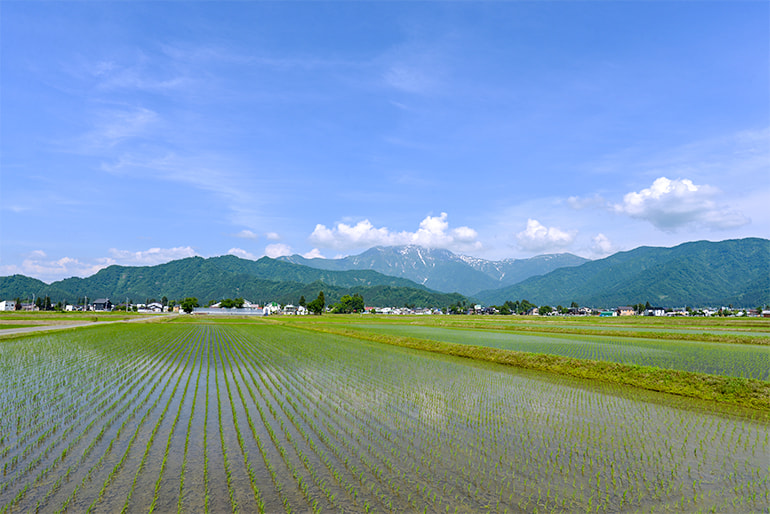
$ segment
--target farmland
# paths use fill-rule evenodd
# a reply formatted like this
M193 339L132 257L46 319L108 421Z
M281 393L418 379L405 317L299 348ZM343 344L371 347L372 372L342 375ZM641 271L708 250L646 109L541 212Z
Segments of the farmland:
M182 317L183 323L114 324L0 340L0 467L0 512L236 511L289 512L295 511L562 512L691 511L762 512L770 509L770 424L767 411L727 405L407 348L319 330L318 321L230 320L223 322ZM499 347L511 344L511 334L466 325L452 329L421 322L375 323L342 317L321 324L367 335L405 335L472 345L494 340ZM753 345L713 343L732 367L710 373L768 378L736 356ZM579 340L578 335L523 335L526 345ZM629 337L614 346L665 344ZM707 343L680 342L708 353ZM585 337L587 346L600 343L593 334Z

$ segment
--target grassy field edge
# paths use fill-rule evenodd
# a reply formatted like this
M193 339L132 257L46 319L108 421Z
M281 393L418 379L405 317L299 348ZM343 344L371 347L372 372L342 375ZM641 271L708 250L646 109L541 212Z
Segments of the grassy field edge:
M633 386L638 388L760 410L764 419L770 419L770 383L765 381L664 369L646 366L639 366L542 354L521 352L428 340L409 337L378 334L315 323L291 324L294 328L350 337L380 343L468 358L580 378Z

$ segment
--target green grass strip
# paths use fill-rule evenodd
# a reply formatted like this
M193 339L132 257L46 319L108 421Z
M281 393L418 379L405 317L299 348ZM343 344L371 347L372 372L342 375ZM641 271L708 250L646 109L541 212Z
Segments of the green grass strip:
M708 342L730 344L761 345L770 346L770 337L753 335L709 333L711 332L693 333L625 330L621 327L614 329L595 329L580 327L538 326L529 326L521 324L509 325L467 322L454 324L411 322L416 325L464 329L481 329L510 332L529 333L545 333L579 335L632 338L657 339L687 341Z
M420 350L497 363L522 368L611 383L628 385L644 389L760 410L763 418L770 419L770 382L752 379L736 378L674 370L548 355L434 341L409 337L387 335L356 331L334 326L306 323L293 325L297 328Z

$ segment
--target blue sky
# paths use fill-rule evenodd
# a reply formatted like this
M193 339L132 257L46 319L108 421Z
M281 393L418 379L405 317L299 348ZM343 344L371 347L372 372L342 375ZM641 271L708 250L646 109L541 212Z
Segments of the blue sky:
M231 253L246 258L291 254L332 257L359 253L370 246L414 243L490 259L523 258L544 253L569 252L595 259L640 246L673 246L686 241L770 236L770 3L762 1L488 2L53 2L3 1L0 18L0 276L20 273L47 281L88 275L109 264L151 265L193 255L207 257Z

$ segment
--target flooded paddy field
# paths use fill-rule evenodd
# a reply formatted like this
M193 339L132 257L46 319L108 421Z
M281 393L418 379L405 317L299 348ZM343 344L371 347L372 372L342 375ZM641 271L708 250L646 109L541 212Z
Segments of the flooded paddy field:
M462 328L451 328L389 323L354 323L349 328L390 335L414 337L452 343L480 346L525 352L550 354L581 359L588 359L719 375L770 380L770 347L763 345L708 343L704 342L607 336L539 333L535 334L519 333L501 330L485 330Z
M426 512L710 512L766 512L770 507L770 428L767 413L725 408L672 396L589 382L282 326L253 323L124 324L0 341L0 512L149 512L297 512Z

